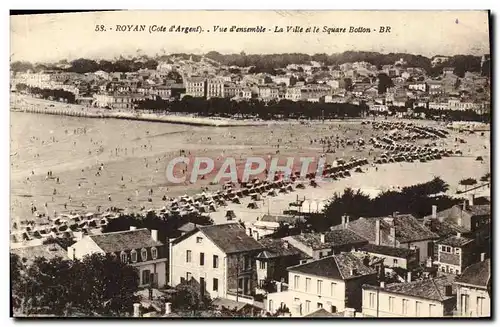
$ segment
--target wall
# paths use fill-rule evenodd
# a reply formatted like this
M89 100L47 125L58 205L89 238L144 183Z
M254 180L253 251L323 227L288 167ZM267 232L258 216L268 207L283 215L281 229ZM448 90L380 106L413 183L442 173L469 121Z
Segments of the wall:
M369 289L363 289L363 297L362 312L364 316L379 317L444 317L444 309L443 304L437 301L433 301L422 299L414 298L397 294L389 293L380 290L377 296L377 290ZM417 316L416 309L416 302L422 302L420 315ZM403 299L408 301L407 309L406 313L403 313ZM389 306L389 297L394 297L393 303L395 307L391 308ZM373 294L373 302L370 304L370 293ZM430 304L435 305L430 313ZM377 308L377 297L378 299L378 311Z
M77 242L68 248L68 257L71 259L81 259L86 255L90 255L94 253L98 253L105 254L90 237L84 237L83 239ZM73 257L73 252L74 254L74 258Z
M171 253L171 269L170 286L175 286L179 284L182 278L186 278L187 272L191 273L192 278L199 282L201 277L205 278L206 291L210 294L211 298L221 297L225 297L226 291L226 276L225 259L226 255L212 242L206 238L204 234L199 231L189 237L172 246ZM219 256L219 268L213 268L213 255ZM213 291L213 279L218 278L218 291ZM191 262L186 262L186 251L191 249ZM200 252L204 253L205 259L204 265L200 267ZM198 236L202 238L201 243L197 243Z
M486 289L482 289L470 286L458 285L457 289L457 293L456 308L457 312L460 316L473 317L490 317L491 313L491 301L488 293ZM463 312L461 306L461 302L462 294L466 294L469 295L469 308L467 312ZM477 299L479 296L484 298L482 311L479 310L477 304L478 304Z
M345 306L347 307L356 309L356 311L361 311L362 305L362 285L366 284L375 285L377 284L377 274L372 274L350 279L345 281Z
M432 241L430 240L425 240L421 241L407 243L404 243L400 244L399 248L406 248L410 249L413 245L419 249L419 262L426 262L426 261L428 257L429 246L432 247L433 249L433 243L430 244L428 243Z
M144 270L148 270L152 273L157 273L157 279L158 287L161 288L165 286L166 284L167 260L166 258L162 259L152 261L140 262L131 265L138 270L139 278L139 286L148 286L143 283L142 277L142 273Z

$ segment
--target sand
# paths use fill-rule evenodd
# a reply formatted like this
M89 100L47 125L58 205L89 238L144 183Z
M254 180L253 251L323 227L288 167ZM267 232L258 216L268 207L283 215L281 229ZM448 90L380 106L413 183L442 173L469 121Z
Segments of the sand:
M92 212L112 206L124 208L137 212L142 208L160 208L164 205L163 196L173 197L185 194L196 194L206 187L210 190L219 190L221 185L208 185L225 158L234 157L240 169L248 156L260 156L268 160L278 156L283 164L287 157L293 157L298 166L298 157L311 156L317 158L324 152L324 146L314 140L326 136L354 139L383 135L383 131L374 130L368 125L361 125L359 121L316 122L310 126L287 123L258 126L218 127L179 125L163 123L108 119L94 119L11 112L11 220L33 219L30 209L32 203L40 211L50 215L75 211ZM460 179L470 177L478 179L490 169L490 156L489 131L483 137L479 133L459 135L468 142L464 145L454 141L459 132L452 131L450 137L439 144L454 149L462 148L464 157L452 157L425 163L397 163L380 166L377 172L372 166L364 173L355 173L350 177L330 183L321 183L317 189L311 187L288 194L282 194L260 203L261 209L246 209L249 199L245 199L241 205L232 204L210 215L216 223L224 222L225 209L234 209L239 219L250 221L267 212L277 214L288 208L288 203L294 201L297 196L313 201L323 201L347 187L359 188L372 195L395 186L404 186L427 181L438 175L450 184L450 193L455 193ZM195 183L173 184L167 180L165 172L169 160L179 155L179 150L185 150L188 157L201 156L212 158L216 163L216 170L204 180L199 180ZM369 160L381 152L368 147L346 146L326 155L328 163L337 158L365 157ZM47 171L52 171L53 178L46 179ZM482 163L474 159L480 155L485 159ZM421 145L430 141L417 140ZM427 124L437 124L433 122L417 122ZM154 195L148 196L151 189Z

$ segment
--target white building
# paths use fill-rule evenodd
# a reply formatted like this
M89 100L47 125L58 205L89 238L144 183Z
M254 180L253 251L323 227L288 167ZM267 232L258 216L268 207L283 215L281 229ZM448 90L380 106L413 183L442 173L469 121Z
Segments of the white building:
M200 286L201 292L208 292L212 298L221 297L235 299L237 291L240 299L252 301L251 294L257 284L257 277L254 257L265 248L254 239L245 233L245 229L238 223L231 223L207 226L198 226L191 231L172 241L170 247L170 286L175 286L183 282L195 280Z
M452 285L448 282L446 278L430 278L411 282L397 283L386 285L382 282L379 286L367 285L363 285L362 312L364 317L398 318L439 317L452 316L456 301L456 297L453 293Z
M377 279L377 272L374 268L363 265L362 257L349 252L339 254L288 268L289 278L289 286L288 290L269 294L265 303L267 311L273 313L279 308L285 306L289 309L292 316L297 317L304 316L322 308L332 313L345 311L346 308L361 309L361 285L368 283L375 284Z
M465 269L463 273L456 279L455 284L457 287L457 301L456 305L457 309L457 315L464 317L491 317L491 301L490 297L491 291L491 259L484 259L480 262L472 265Z
M139 274L139 286L144 287L151 285L160 288L166 286L167 260L167 249L165 245L158 240L158 230L138 229L131 227L129 231L124 231L85 236L68 248L68 255L70 259L81 259L88 255L96 253L105 254L114 254L123 262L129 264L137 269Z

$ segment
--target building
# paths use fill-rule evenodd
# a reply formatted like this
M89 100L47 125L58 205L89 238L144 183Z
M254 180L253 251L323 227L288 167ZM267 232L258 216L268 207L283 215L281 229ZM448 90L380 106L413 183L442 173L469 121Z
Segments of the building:
M255 257L265 249L260 243L245 233L245 229L238 223L203 226L198 226L193 230L170 242L170 280L169 285L173 287L184 281L195 280L200 286L202 292L208 292L212 298L221 297L235 299L237 292L240 298L251 299L251 294L257 285L257 273Z
M413 82L408 85L408 89L411 90L426 92L427 90L427 84L424 82Z
M475 244L474 239L467 238L462 236L461 233L457 233L457 235L446 238L437 242L438 248L436 265L441 272L452 274L461 274L466 267L475 262Z
M141 287L154 286L160 288L166 286L167 262L167 249L165 245L158 240L158 230L138 229L131 227L129 231L124 231L100 234L101 235L87 235L69 247L68 248L68 255L70 259L81 259L87 255L90 255L95 253L116 255L122 262L130 264L138 270L139 276L139 283Z
M437 212L437 218L441 220L445 220L453 222L457 225L461 226L467 229L467 231L474 231L479 229L483 226L486 226L490 224L491 216L491 206L488 204L474 204L474 198L472 195L468 201L464 201L462 205L456 205L444 210Z
M481 261L466 268L460 276L454 281L457 288L457 300L456 305L457 311L457 315L463 317L491 317L491 259L485 259L483 256Z
M194 77L190 78L185 81L186 95L194 97L206 97L207 95L207 83L206 79L199 77Z
M63 259L67 258L67 253L59 244L55 243L51 243L49 244L45 244L30 246L25 246L17 248L11 248L10 253L15 254L20 258L25 265L29 265L33 263L36 258L44 258L48 260L59 258Z
M265 248L265 250L259 253L256 257L257 276L259 287L261 287L265 280L268 279L283 283L289 283L287 268L293 266L306 262L310 257L303 252L293 246L285 240L269 238L263 238L259 241Z
M346 252L288 268L290 284L288 290L269 294L265 303L267 311L273 313L280 307L287 306L292 316L304 316L322 308L332 313L343 311L347 308L360 309L362 304L362 295L361 288L362 284L377 284L377 271L372 267L366 265L362 257L354 253Z
M344 230L335 230L322 233L306 233L285 237L284 240L288 241L290 244L299 249L314 259L320 259L320 258L344 251L350 251L354 248L358 248L368 243L368 241L352 231L346 229Z
M259 218L254 222L247 224L247 225L250 230L250 235L258 240L265 236L272 234L277 231L280 226L280 224L291 225L296 222L303 219L300 217L280 215L272 215L266 214Z
M360 248L356 251L375 257L384 259L384 266L391 267L391 268L398 267L407 270L411 270L419 266L419 251L415 248L413 249L399 248L388 246L370 244L366 244Z
M110 109L135 109L135 102L144 100L146 98L140 94L104 94L94 94L94 100L93 105L99 107L104 108L106 107Z
M277 99L279 98L279 89L277 86L267 85L260 85L258 88L258 93L259 97L266 100Z
M225 97L224 96L224 80L220 78L213 78L215 79L210 79L206 81L207 89L207 93L206 95L207 99L216 97L221 98Z
M439 278L431 278L403 283L397 283L386 285L382 282L379 286L367 285L363 285L363 298L362 312L364 317L398 318L439 317L452 316L456 302L456 294L454 294L452 284L444 277Z
M411 249L415 247L419 249L419 262L425 262L429 256L432 256L434 245L433 241L440 237L421 224L416 218L409 214L400 214L396 212L391 217L366 218L360 218L354 221L348 221L344 224L339 225L332 227L335 229L349 229L372 244L390 246L394 247Z

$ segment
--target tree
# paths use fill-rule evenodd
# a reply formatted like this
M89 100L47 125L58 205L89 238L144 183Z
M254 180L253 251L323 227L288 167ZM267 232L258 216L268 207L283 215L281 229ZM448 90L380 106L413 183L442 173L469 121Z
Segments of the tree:
M378 94L382 94L386 93L387 89L388 88L393 86L393 84L392 80L388 75L384 73L380 73L378 76Z
M174 294L172 300L172 307L176 309L183 310L191 310L195 316L196 311L211 309L211 300L208 292L202 292L205 294L201 294L200 289L201 291L200 284L193 279L180 284L175 287L176 292Z
M58 258L48 260L44 258L37 258L27 269L21 284L17 287L24 292L20 293L20 309L23 314L54 314L58 316L71 316L78 312L88 316L121 316L132 311L133 305L137 300L134 294L138 289L139 277L135 268L120 261L115 256L109 255L94 254L86 257L82 261L76 260L65 260Z
M490 173L487 173L481 177L480 180L480 181L485 182L486 182L490 181L491 175Z
M472 178L467 178L459 181L459 184L465 186L465 191L467 191L467 186L471 186L477 184L477 180Z

